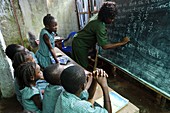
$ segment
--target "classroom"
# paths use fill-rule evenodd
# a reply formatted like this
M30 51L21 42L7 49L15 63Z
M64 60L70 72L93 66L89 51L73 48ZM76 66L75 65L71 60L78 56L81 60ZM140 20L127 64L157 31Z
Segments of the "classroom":
M127 113L170 113L169 105L170 107L170 65L169 63L170 59L169 55L170 51L170 35L170 25L169 21L170 13L170 0L61 0L0 0L0 60L0 113L15 113L30 112L18 99L18 95L16 91L16 84L18 84L18 91L23 93L23 88L26 89L20 84L25 80L24 76L28 76L28 74L22 75L19 67L26 65L38 65L39 71L44 75L39 75L40 79L35 76L36 82L30 85L35 84L35 87L40 91L38 94L41 100L41 105L35 104L40 110L36 112L40 113L44 107L43 104L43 97L45 88L51 84L45 76L46 72L45 70L53 64L60 64L62 68L60 71L64 75L62 69L66 70L70 68L79 68L73 65L79 65L84 71L87 78L92 77L93 81L86 80L87 84L92 84L96 80L97 85L91 85L87 89L89 94L88 105L91 104L100 109L108 111L106 112ZM98 82L98 77L104 79L106 78L106 83L108 86L108 91L104 92L103 83ZM22 55L25 57L23 61L16 59ZM22 53L19 49L15 51L15 45L18 48L22 48ZM62 92L67 92L65 85L62 86L66 89ZM91 87L95 89L95 92L91 91ZM62 112L62 110L55 110L55 112ZM83 86L82 92L84 92L85 86ZM32 61L36 63L26 63ZM109 92L106 97L105 94L106 92ZM120 106L120 101L124 102ZM13 53L17 51L17 55ZM23 76L22 80L19 76ZM103 95L106 100L103 100ZM49 70L53 69L52 66ZM12 54L12 57L8 56ZM63 93L59 96L61 97Z

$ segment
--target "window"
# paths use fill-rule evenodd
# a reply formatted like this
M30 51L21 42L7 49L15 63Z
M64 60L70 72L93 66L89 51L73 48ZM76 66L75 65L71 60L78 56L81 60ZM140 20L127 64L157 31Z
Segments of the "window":
M95 14L97 14L101 6L104 1L105 0L78 0L74 1L76 2L76 9L78 21L78 25L79 29L85 28L84 27L88 22L90 18L91 17Z

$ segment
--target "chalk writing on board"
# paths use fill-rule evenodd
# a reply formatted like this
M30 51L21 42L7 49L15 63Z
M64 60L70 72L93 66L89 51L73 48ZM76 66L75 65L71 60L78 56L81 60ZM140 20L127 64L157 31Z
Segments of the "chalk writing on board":
M113 49L105 51L101 51L100 55L104 58L108 59L114 64L133 75L136 78L141 80L148 85L155 88L170 98L170 87L166 87L170 85L170 57L168 57L170 53L170 25L169 21L170 15L170 0L128 0L124 1L124 0L117 1L118 7L118 14L115 21L112 25L108 25L108 33L109 41L112 43L119 41L126 36L130 36L130 41L127 45Z

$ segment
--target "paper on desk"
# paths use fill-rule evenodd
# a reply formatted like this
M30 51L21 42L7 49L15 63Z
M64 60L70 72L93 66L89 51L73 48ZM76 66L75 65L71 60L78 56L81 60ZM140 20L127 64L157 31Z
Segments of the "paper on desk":
M64 56L57 57L58 60L60 64L66 65L69 61L70 61L68 56L64 55Z
M112 108L112 113L116 113L117 112L128 104L129 100L128 100L117 93L113 91L109 92ZM103 97L100 98L95 101L103 107L104 102Z

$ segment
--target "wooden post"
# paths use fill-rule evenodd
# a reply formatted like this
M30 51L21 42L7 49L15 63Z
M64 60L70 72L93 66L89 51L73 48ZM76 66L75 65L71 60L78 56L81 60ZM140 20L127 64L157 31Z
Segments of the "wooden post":
M161 108L165 108L166 102L167 99L164 97L162 97L161 102L160 104Z
M79 13L77 7L77 0L75 0L75 5L76 11L75 9L77 16L78 28L80 31L80 26Z
M156 101L158 105L160 105L162 96L159 94L157 94L156 97Z
M161 108L164 108L166 104L166 100L168 100L166 98L159 94L157 94L156 99L157 104L160 105Z
M24 42L22 36L20 27L18 19L16 12L16 9L14 5L14 0L13 0L10 2L13 9L14 15L15 20L18 28L18 32L20 36L22 46L24 46Z
M90 4L90 0L88 0L88 14L90 19L91 15L91 11L90 6L91 8Z

